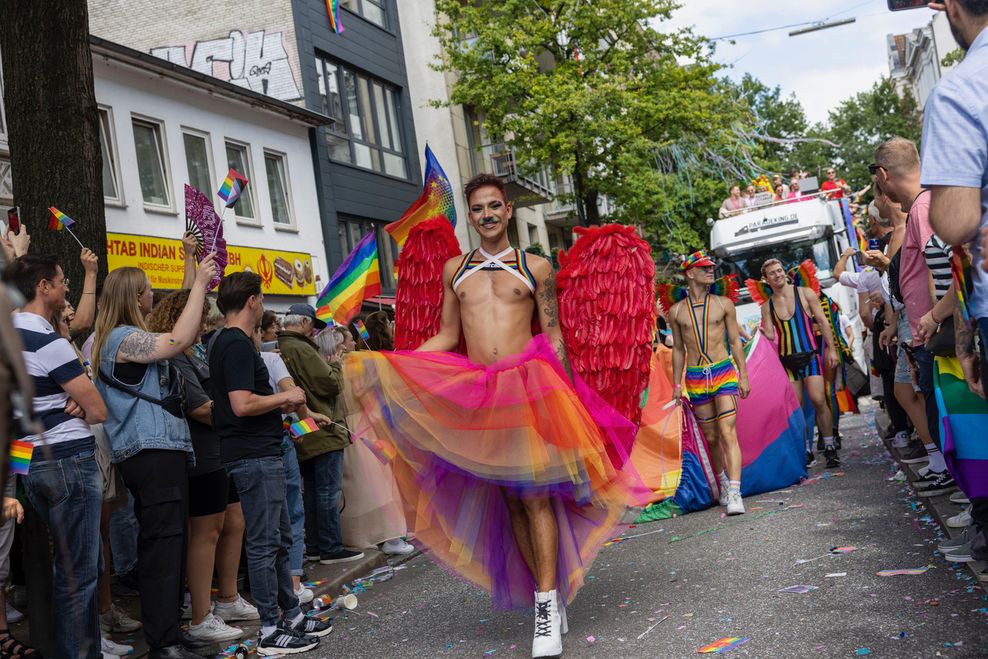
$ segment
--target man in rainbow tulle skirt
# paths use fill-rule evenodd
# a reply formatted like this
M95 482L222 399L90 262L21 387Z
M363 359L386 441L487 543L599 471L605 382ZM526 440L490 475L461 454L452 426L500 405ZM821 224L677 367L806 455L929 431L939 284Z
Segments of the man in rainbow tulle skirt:
M609 446L630 446L636 427L570 373L558 312L555 273L548 260L510 247L507 234L513 211L499 178L481 174L466 185L470 224L480 236L480 248L446 261L442 277L444 290L440 331L413 352L360 352L349 355L345 364L346 396L355 441L365 441L392 462L412 530L442 564L491 593L496 608L528 608L535 601L536 615L532 657L550 657L562 654L561 634L566 633L565 604L575 596L599 548L610 536L632 496L631 479L608 457ZM542 331L533 336L533 315ZM455 353L463 341L467 356Z

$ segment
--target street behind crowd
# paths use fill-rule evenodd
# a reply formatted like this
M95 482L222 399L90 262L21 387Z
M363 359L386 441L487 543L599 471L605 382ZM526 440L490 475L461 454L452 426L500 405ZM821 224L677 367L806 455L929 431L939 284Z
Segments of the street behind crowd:
M747 515L726 519L721 507L626 529L618 542L603 547L584 588L568 610L570 632L564 639L565 657L691 657L703 646L728 636L751 638L729 654L746 657L841 657L866 655L897 658L982 657L988 632L988 597L966 566L946 564L935 549L940 528L907 484L890 480L897 468L874 430L874 406L868 405L861 416L844 418L844 467L834 472L816 466L802 485L746 499ZM318 650L320 657L529 657L530 613L491 611L489 595L449 574L423 554L405 565L391 581L375 585L360 595L359 608L334 619L334 632ZM934 566L923 574L880 577L877 571ZM778 592L797 584L817 587L808 593ZM830 553L833 548L850 548L850 553Z

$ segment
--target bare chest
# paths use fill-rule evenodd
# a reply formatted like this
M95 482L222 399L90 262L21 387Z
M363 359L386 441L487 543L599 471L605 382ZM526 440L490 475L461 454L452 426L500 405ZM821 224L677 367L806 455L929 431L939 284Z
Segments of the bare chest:
M462 308L493 303L504 304L530 304L533 299L532 293L526 284L510 273L503 270L480 270L461 282L455 291Z

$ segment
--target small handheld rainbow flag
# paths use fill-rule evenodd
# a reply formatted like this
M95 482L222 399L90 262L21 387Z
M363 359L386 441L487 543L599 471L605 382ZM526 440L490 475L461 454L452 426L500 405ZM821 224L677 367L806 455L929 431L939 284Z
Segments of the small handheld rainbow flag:
M50 231L61 231L63 228L71 231L71 227L76 223L73 219L63 213L55 207L51 207L49 208L51 215L48 226Z
M297 438L318 430L319 430L319 426L315 420L311 418L307 418L291 424L289 430L292 436Z
M369 333L364 323L359 319L354 320L354 325L357 329L361 337L365 344L369 341L370 337Z
M217 193L220 198L224 201L225 207L229 208L236 204L239 197L246 188L249 182L246 178L231 168Z
M14 474L23 475L28 475L31 461L33 456L34 445L24 441L15 440L11 441L9 454L10 472Z

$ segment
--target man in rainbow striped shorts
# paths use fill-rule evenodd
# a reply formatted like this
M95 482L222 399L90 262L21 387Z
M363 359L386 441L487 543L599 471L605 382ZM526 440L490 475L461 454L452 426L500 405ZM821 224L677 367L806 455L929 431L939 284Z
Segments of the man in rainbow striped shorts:
M720 504L726 506L728 515L744 514L745 510L740 492L741 456L736 430L737 396L746 397L749 391L745 357L739 333L734 304L729 298L713 294L715 262L706 254L699 251L687 256L680 267L688 283L688 295L670 308L669 317L674 339L673 356L673 401L682 400L681 389L685 369L685 384L691 406L709 444L711 461L720 485Z

